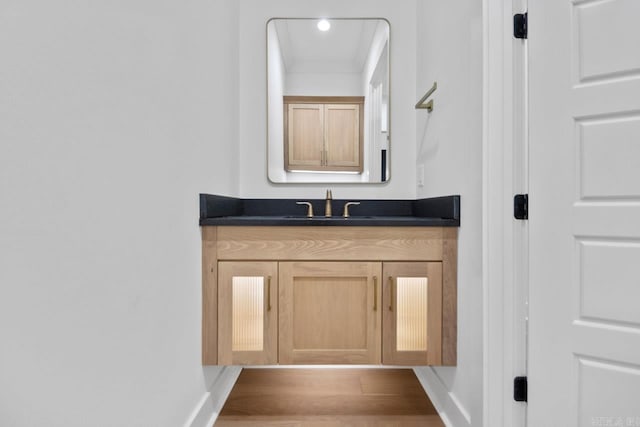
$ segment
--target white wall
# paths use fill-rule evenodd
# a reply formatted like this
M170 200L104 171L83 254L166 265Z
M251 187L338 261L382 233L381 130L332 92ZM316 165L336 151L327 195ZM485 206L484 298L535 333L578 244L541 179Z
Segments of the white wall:
M298 72L288 72L286 78L286 84L285 95L294 96L364 96L361 85L361 73L320 73Z
M370 82L377 67L386 44L389 39L389 32L390 30L385 21L378 21L365 63L360 78L360 84L362 92L366 94L368 91Z
M369 176L377 180L381 180L381 149L388 149L387 134L381 135L381 121L388 122L382 117L387 109L381 107L387 102L389 86L388 42L389 38L389 27L386 21L378 21L362 72L360 84L364 93L367 94L364 106L364 139L366 143L364 149L364 167ZM370 83L383 82L381 89L374 90Z
M197 193L207 192L248 197L323 197L325 185L272 185L266 179L266 120L265 23L271 17L341 16L346 17L386 17L391 23L391 182L383 185L332 185L335 198L409 198L462 193L459 264L459 367L423 370L433 374L429 384L459 411L447 414L454 420L469 418L474 427L481 424L481 255L480 2L451 5L433 0L417 1L369 0L306 2L291 0L135 1L92 2L29 0L5 0L0 7L0 291L0 426L180 426L208 388L217 369L203 369L200 363L200 244ZM434 113L414 112L413 105L435 79L439 82ZM426 187L415 188L415 160L426 167Z
M237 63L234 1L145 0L94 2L31 0L5 0L0 7L0 300L0 425L13 427L56 426L182 426L211 381L200 363L200 236L198 224L198 192L237 194Z
M449 410L449 416L456 426L467 425L467 418L474 427L482 425L482 290L482 244L481 235L482 217L482 79L481 2L448 2L425 0L418 3L417 15L418 32L416 95L418 100L436 80L439 86L433 97L435 103L433 113L428 114L426 110L419 110L416 126L417 164L425 166L425 187L417 187L417 197L457 194L461 195L461 226L459 231L458 290L458 366L454 368L425 368L435 390L439 390Z
M303 2L296 0L241 0L239 15L239 96L240 192L240 197L281 198L291 197L312 198L322 198L327 184L272 184L267 180L266 143L267 128L266 110L260 106L266 105L266 58L265 25L271 17L315 17L319 16L360 18L369 17L377 18L384 17L390 21L391 53L391 181L385 184L330 184L335 198L352 198L356 199L373 198L415 198L415 113L413 107L415 103L415 47L416 41L415 0L399 2L391 0L324 0L320 2Z
M274 21L272 21L268 27L267 34L269 50L268 51L268 100L267 109L271 112L268 117L268 139L270 142L268 147L269 165L269 176L271 180L277 181L286 180L286 173L284 167L284 132L283 125L284 115L283 111L284 105L283 99L286 82L286 72L280 44Z

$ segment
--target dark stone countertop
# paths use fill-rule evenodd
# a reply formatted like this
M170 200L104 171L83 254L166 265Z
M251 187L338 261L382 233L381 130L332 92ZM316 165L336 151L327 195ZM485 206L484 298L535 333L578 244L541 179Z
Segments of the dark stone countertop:
M456 227L460 226L460 195L410 200L332 200L331 204L334 215L328 218L324 216L325 199L244 199L205 194L200 194L200 216L199 225L204 226L363 226L423 226ZM308 201L312 203L315 215L312 219L306 217L306 206L297 205L296 201ZM351 217L342 218L344 204L349 201L360 201L360 205L351 206L349 210Z

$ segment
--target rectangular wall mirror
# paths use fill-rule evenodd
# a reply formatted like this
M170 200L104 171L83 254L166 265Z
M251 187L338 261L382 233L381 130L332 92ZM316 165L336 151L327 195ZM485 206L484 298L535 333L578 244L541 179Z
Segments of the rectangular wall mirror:
M390 145L389 140L390 123L389 56L389 22L384 19L307 18L285 19L274 18L267 22L267 91L268 125L267 146L268 178L273 183L383 183L389 180Z

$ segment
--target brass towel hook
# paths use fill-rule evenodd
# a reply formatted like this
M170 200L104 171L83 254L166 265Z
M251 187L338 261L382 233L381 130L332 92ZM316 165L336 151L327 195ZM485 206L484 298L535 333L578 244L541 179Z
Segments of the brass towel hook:
M433 100L429 100L426 104L425 101L436 91L437 87L437 82L434 82L433 85L421 99L416 103L415 108L416 109L426 109L429 113L433 111L433 104L434 106Z

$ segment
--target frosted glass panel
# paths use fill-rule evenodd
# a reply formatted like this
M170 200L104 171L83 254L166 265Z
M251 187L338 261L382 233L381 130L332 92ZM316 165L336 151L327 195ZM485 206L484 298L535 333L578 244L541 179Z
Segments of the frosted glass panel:
M414 278L398 277L396 289L397 297L397 305L396 309L397 315L397 351L427 351L427 345L428 280L426 277Z
M237 276L232 278L232 351L263 351L264 319L264 277L245 277Z

